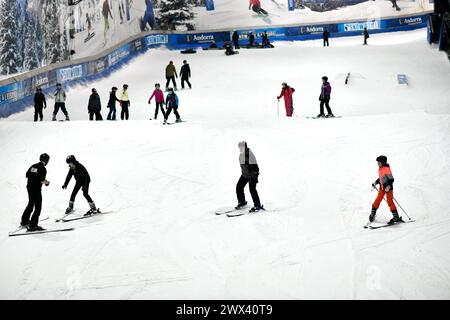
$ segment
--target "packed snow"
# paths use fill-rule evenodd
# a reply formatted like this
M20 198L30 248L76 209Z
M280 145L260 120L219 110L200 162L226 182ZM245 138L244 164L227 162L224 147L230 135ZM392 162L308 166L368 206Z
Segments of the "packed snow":
M161 49L149 51L110 76L95 83L69 89L67 103L72 122L51 122L52 100L44 114L45 122L33 123L33 108L0 121L0 184L2 208L0 219L0 298L7 299L409 299L450 299L450 219L448 190L450 185L450 93L448 86L450 67L446 56L427 44L425 29L407 32L373 35L364 47L360 37L331 39L331 47L323 48L320 41L276 44L277 48L264 50L241 50L239 55L226 57L222 51L201 51L192 56ZM50 186L43 188L43 215L51 218L41 224L47 228L72 226L75 231L8 238L8 232L16 229L27 201L25 172L44 151L52 157L47 167ZM155 106L146 104L155 82L163 83L165 65L172 59L179 68L183 59L188 59L193 73L193 90L178 91L181 116L186 122L169 126L162 126L162 119L149 121ZM376 194L369 189L377 175L376 156L387 155L395 178L394 195L415 222L376 230L363 230ZM231 218L214 215L215 210L236 204L235 185L240 175L237 143L245 139L257 157L261 171L258 191L267 212ZM66 191L61 189L68 169L64 159L73 153L88 170L92 179L90 193L99 208L110 213L71 223L55 223L67 206L73 182ZM90 89L95 86L106 105L109 88L129 83L131 121L87 122L87 103ZM331 105L337 119L306 119L318 114L318 99L322 75L328 75L333 88ZM295 118L283 118L283 102L277 118L277 96L284 80L296 89L294 96ZM75 203L76 214L83 214L89 207L80 192ZM377 223L385 222L392 216L384 202L377 214ZM397 84L397 73L407 74L409 86ZM351 75L348 86L343 83L348 71Z
M334 10L322 12L314 11L306 7L303 9L297 9L293 11L288 11L286 0L261 0L261 7L269 13L269 17L264 17L255 13L249 9L249 0L215 0L215 11L205 11L205 8L194 8L196 15L195 23L196 29L202 30L241 27L258 27L294 24L322 23L333 21L351 20L380 19L384 17L389 17L420 13L433 10L433 4L426 0L398 0L397 3L401 10L399 11L392 7L392 2L388 0L371 0L361 3L338 8Z

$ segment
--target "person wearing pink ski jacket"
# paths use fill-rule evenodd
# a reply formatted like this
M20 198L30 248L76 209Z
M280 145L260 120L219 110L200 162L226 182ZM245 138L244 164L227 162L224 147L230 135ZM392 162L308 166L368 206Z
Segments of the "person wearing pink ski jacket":
M159 108L160 109L162 113L164 118L165 118L165 112L163 108L163 104L165 103L165 99L163 91L160 88L160 84L158 83L155 84L155 89L150 97L148 101L148 104L151 104L151 101L154 96L155 98L156 105L154 119L156 120L157 118ZM152 120L151 117L150 120Z

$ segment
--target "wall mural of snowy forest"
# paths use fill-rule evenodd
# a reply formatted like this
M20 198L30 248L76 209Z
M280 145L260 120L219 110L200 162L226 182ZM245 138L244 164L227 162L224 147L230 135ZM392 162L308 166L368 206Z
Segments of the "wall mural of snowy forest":
M180 31L222 29L275 26L291 24L313 23L352 19L363 19L419 13L432 10L432 0L266 0L256 1L266 13L258 12L251 3L256 2L247 0L0 0L0 77L6 77L58 62L95 55L142 31L153 30L176 30ZM68 6L69 1L76 4Z

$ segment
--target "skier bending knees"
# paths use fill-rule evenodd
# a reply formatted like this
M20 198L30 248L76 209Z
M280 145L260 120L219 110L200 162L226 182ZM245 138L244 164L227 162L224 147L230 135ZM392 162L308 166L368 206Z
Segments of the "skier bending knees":
M246 142L242 140L238 145L240 151L239 160L242 174L241 175L236 186L236 192L238 201L238 205L236 207L237 210L241 209L247 205L245 197L244 189L248 182L251 196L254 203L254 207L249 212L257 212L264 208L263 207L260 202L259 196L257 191L256 186L258 182L259 168L255 157L252 151L248 147Z
M393 200L394 199L393 192L393 185L394 179L391 171L390 166L387 162L387 157L382 155L376 158L379 169L379 178L371 185L375 189L376 185L380 185L380 189L378 190L378 194L372 206L372 210L368 221L373 222L375 218L376 212L385 196L390 209L394 217L387 224L392 224L403 221L401 217L399 217L398 212Z
M66 214L72 213L73 209L74 203L76 196L80 189L82 190L83 194L87 201L91 209L85 215L90 215L97 212L97 209L94 202L90 196L89 191L90 177L88 172L84 166L76 160L75 156L71 155L67 157L66 162L69 166L69 171L66 178L65 182L62 188L66 189L73 175L74 176L76 183L70 198L69 206L66 210Z
M252 10L256 13L266 15L268 15L268 12L261 8L261 2L258 0L249 0L249 11L250 9Z

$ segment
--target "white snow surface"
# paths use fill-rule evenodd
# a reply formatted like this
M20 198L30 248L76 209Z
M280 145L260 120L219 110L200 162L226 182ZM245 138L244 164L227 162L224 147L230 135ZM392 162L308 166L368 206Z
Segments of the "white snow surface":
M263 18L252 11L248 10L249 4L249 0L215 0L215 11L206 11L205 8L198 7L194 8L196 14L195 23L196 29L202 30L228 28L247 27L279 26L293 24L323 23L340 21L374 19L421 13L433 10L433 5L426 0L398 0L397 3L401 10L397 11L389 0L371 0L361 3L338 8L333 10L323 12L313 11L306 7L303 9L297 9L293 11L288 11L287 5L287 1L283 0L261 0L261 7L270 13L268 17Z
M68 91L68 108L73 122L51 122L52 100L45 112L45 122L32 123L33 108L0 121L0 197L2 204L0 219L0 299L414 299L450 299L450 257L447 252L450 241L450 118L449 63L446 56L427 44L425 29L401 33L372 35L369 46L361 46L362 38L331 39L331 47L323 48L320 41L280 43L272 50L241 50L239 55L227 57L220 51L203 51L188 56L161 49L148 51L109 77L88 86L78 86ZM75 231L8 238L8 232L16 228L27 201L25 172L43 151L49 153L48 178L50 186L43 189L43 215L51 217L41 225L48 228L73 226ZM172 59L178 67L186 57L191 64L193 90L179 91L181 116L188 122L164 127L161 120L149 121L154 105L148 107L147 100L155 82L163 82L165 64ZM377 230L363 230L376 194L370 191L370 185L377 177L376 155L387 154L395 179L394 192L401 205L416 222ZM235 185L240 175L237 143L245 139L257 157L261 171L258 188L262 202L270 211L233 218L214 215L216 209L235 205ZM92 179L90 193L100 209L111 213L71 223L57 224L52 220L62 215L68 203L73 181L67 190L61 190L67 171L64 157L73 153L88 169ZM87 101L91 87L96 87L106 105L109 87L129 83L131 121L87 122ZM318 97L322 75L328 75L333 88L331 104L334 113L342 118L318 120L305 118L318 114ZM283 80L294 86L296 118L277 117L276 98ZM379 224L390 219L390 210L383 201L377 216ZM78 215L88 210L87 203L80 192L75 203ZM411 83L407 87L396 84L396 73L405 73ZM344 74L351 71L350 84L344 86ZM247 201L252 200L246 188Z

